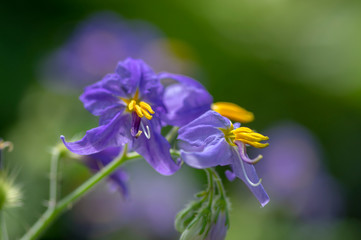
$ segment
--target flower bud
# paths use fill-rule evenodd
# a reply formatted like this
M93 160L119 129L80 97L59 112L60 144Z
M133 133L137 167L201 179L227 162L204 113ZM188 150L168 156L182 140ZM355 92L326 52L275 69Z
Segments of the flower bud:
M202 201L193 201L190 203L176 215L175 222L175 226L176 230L182 233L183 232L184 232L187 227L192 221L196 216L198 212L202 205Z
M21 204L21 195L22 195L18 187L16 187L13 183L13 179L11 178L7 178L5 174L4 173L0 173L0 211L10 208L20 206Z
M212 221L212 216L211 212L209 208L205 208L200 210L200 211L194 219L190 223L182 234L180 238L180 240L202 240L206 239L206 235L207 236L211 226Z
M210 229L207 236L204 240L221 240L225 239L227 231L229 226L228 211L228 204L227 200L224 199L219 196L217 196L213 203L212 210L212 223L210 227Z

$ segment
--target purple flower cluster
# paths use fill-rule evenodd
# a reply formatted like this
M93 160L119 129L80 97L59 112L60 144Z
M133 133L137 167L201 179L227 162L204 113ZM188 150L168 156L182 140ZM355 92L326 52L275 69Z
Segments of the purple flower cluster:
M190 78L179 75L167 74L156 74L141 60L128 59L119 63L114 73L106 75L102 80L86 88L80 99L84 103L84 107L94 115L99 117L99 126L88 131L81 140L74 142L66 142L62 135L61 138L68 149L74 153L82 155L88 155L96 153L110 147L120 147L128 144L131 149L139 153L155 170L164 175L171 175L179 169L180 161L172 159L170 152L170 144L161 134L161 127L171 122L175 125L180 125L191 120L188 114L182 114L178 112L191 112L193 117L199 116L209 108L212 102L212 98L202 85ZM165 92L167 88L173 88L173 85L184 86L184 95L192 95L194 91L204 96L203 100L195 103L192 98L186 97L180 102L177 95L167 94L168 104L173 105L173 109L168 110L164 101ZM161 80L166 78L174 79L175 83L168 86L163 86Z
M200 169L229 165L232 171L227 170L226 174L230 181L238 177L245 183L263 206L267 204L269 199L253 166L262 158L261 154L256 159L250 159L246 152L246 145L261 148L268 146L268 143L261 143L269 138L246 127L241 127L239 123L234 124L224 116L234 117L239 120L246 122L253 120L253 114L233 104L225 103L212 104L213 98L200 83L189 77L168 73L156 73L141 60L129 59L118 63L114 73L108 74L100 81L85 88L84 93L79 97L86 109L94 115L99 117L99 126L87 131L84 137L78 141L68 143L62 135L63 144L73 153L84 155L91 169L98 170L117 156L122 148L127 144L127 149L134 151L141 155L155 170L164 175L173 175L181 166L182 161L192 167ZM167 139L161 134L161 128L168 125L178 127L178 143L180 159L173 159L171 153L171 146ZM226 217L216 217L208 236L220 236L225 237L226 227ZM126 193L125 180L126 176L123 170L119 170L109 178L120 186L121 192ZM187 232L191 231L191 225L196 227L198 223L188 225ZM210 198L210 204L214 201Z

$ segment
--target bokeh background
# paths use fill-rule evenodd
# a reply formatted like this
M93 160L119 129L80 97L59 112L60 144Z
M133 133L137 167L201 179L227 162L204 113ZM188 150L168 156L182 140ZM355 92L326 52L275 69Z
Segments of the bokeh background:
M100 79L105 74L114 70L117 62L129 56L143 58L157 71L166 71L188 75L202 82L217 101L234 102L253 112L257 118L248 126L271 137L268 149L250 152L250 156L260 153L265 157L256 167L272 200L265 208L261 208L256 200L241 182L225 183L232 202L231 225L226 240L251 239L361 239L361 187L361 140L361 2L356 0L195 0L191 1L175 0L136 1L126 0L80 1L76 0L50 1L2 1L0 9L0 110L0 136L14 143L14 151L5 155L7 169L17 175L17 182L24 192L23 207L6 212L6 217L10 239L18 239L44 211L48 192L49 151L59 140L61 133L69 138L97 125L97 119L85 110L78 99L83 87ZM126 200L103 183L60 218L41 239L177 239L179 235L173 228L173 217L205 184L204 173L186 167L171 177L160 176L142 160L124 166L129 174L130 197ZM68 193L91 175L87 168L77 162L65 161L61 163L62 177L62 194ZM223 175L224 168L218 171Z

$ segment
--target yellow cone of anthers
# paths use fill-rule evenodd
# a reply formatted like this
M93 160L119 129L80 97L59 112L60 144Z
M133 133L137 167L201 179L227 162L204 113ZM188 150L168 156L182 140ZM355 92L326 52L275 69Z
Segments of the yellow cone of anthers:
M268 143L260 143L260 141L265 141L269 139L268 137L263 135L259 133L254 132L254 131L247 127L241 127L231 131L234 135L234 141L240 141L246 144L248 144L254 147L259 148L263 148L268 146L270 144Z
M155 113L149 104L145 102L139 100L139 91L137 90L133 98L131 99L120 98L123 101L127 104L127 109L130 113L131 112L135 111L138 116L138 117L142 118L143 117L148 118L146 119L151 120L153 116L150 114L154 114Z
M236 121L242 123L248 123L254 120L254 116L253 113L249 112L236 104L227 102L217 102L212 104L211 108L223 116L228 118L233 121Z

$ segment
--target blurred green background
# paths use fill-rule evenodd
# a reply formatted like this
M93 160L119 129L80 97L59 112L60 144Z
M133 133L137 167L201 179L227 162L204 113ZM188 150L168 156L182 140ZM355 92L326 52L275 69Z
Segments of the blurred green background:
M17 172L17 181L24 191L24 207L10 211L7 217L9 230L13 240L17 239L43 212L48 189L49 148L58 143L60 134L70 137L95 126L98 120L86 111L78 99L81 88L59 91L46 85L42 79L43 63L51 53L67 43L82 22L97 13L106 11L118 16L125 22L144 21L160 30L164 44L160 48L167 48L180 67L174 69L155 69L189 75L201 81L217 101L234 102L253 112L257 118L249 126L261 132L273 133L286 123L302 127L313 140L305 142L312 145L322 168L322 173L333 179L337 189L330 197L309 193L310 202L302 203L307 211L308 203L321 201L331 206L326 217L315 214L307 215L291 212L295 205L284 207L281 200L277 203L277 195L265 208L260 209L250 192L240 183L226 183L232 201L231 226L226 239L361 239L361 208L359 204L361 193L361 140L361 2L354 0L306 0L302 1L282 0L204 0L184 1L180 0L132 1L113 0L93 1L64 0L55 2L43 1L9 1L1 3L0 14L0 63L1 67L0 108L0 136L14 143L14 152L5 154L6 164L10 171ZM83 223L84 219L95 219L99 216L90 214L93 208L97 208L96 202L101 205L108 200L98 199L95 191L89 199L78 203L89 208L78 206L61 217L41 239L177 239L177 232L167 229L156 233L139 220L133 220L131 226L123 222L117 227L110 221L120 218L121 214L105 220ZM63 192L67 193L91 175L86 168L77 163L65 162L62 166ZM184 205L204 184L204 175L187 168L176 174L175 184L181 184L188 176L192 176L197 184L186 191ZM129 166L132 173L130 181L141 177L134 166ZM141 169L150 168L145 164L138 163ZM332 205L335 196L338 200L337 205ZM287 152L287 145L278 148ZM113 196L116 200L123 201L119 196ZM265 155L264 161L273 161ZM157 57L158 49L151 53ZM308 187L315 185L312 179ZM115 61L109 69L116 66ZM188 181L187 186L194 185Z

